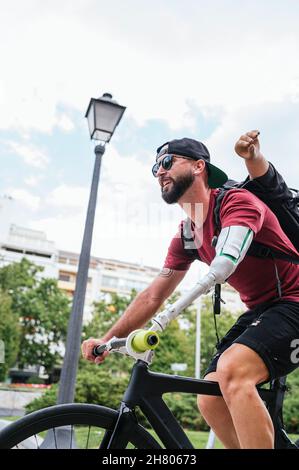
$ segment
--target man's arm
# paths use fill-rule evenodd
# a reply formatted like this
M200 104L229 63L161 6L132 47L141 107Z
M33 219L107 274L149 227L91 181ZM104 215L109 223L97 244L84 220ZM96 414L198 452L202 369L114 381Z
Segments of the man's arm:
M113 327L107 332L103 338L106 342L114 336L121 337L125 337L134 330L142 327L148 322L157 311L163 303L173 292L186 273L186 271L175 271L167 268L163 268L157 277L153 281L150 286L136 296L136 297Z
M253 238L253 232L249 227L233 225L222 229L217 242L216 249L216 255L210 265L208 273L199 280L194 287L188 293L181 297L174 303L168 306L164 311L159 313L154 319L157 328L163 331L170 322L179 315L182 310L187 307L197 298L208 293L215 285L224 283L235 271L244 258Z
M103 357L99 357L95 359L92 353L94 346L106 342L114 336L119 337L125 337L133 331L144 326L154 315L163 303L172 293L180 282L184 277L187 271L179 271L163 268L159 274L146 289L137 295L121 317L103 337L99 339L91 338L83 342L82 347L82 352L85 359L98 363L104 359L107 353L104 353Z
M262 176L267 172L269 167L269 163L262 154L260 150L260 144L258 138L260 132L257 130L253 130L241 136L235 145L235 150L238 155L245 159L246 166L251 180L252 179Z

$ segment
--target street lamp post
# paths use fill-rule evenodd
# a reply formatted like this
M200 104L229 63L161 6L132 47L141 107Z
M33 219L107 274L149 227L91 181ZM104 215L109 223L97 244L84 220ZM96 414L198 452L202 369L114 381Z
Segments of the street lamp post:
M80 348L84 305L90 259L90 255L95 212L96 206L98 186L100 175L101 162L105 149L105 144L109 142L126 108L118 104L112 99L112 95L105 93L100 99L91 99L85 116L88 120L89 130L91 139L102 142L95 147L95 161L90 195L81 250L72 309L69 321L64 361L61 373L60 385L59 390L58 403L66 403L74 401L75 384Z
M101 163L102 157L105 151L105 144L109 142L115 130L121 119L126 108L120 105L113 99L111 94L106 93L99 99L91 98L85 117L87 117L90 135L90 138L100 142L95 148L95 161L90 194L80 255L75 289L71 313L68 326L65 354L61 373L59 391L57 403L60 404L73 402L74 400L76 378L80 351L84 304L87 284L93 230ZM51 447L53 442L53 437L48 433L43 447ZM68 441L67 430L61 430L62 436L64 441Z

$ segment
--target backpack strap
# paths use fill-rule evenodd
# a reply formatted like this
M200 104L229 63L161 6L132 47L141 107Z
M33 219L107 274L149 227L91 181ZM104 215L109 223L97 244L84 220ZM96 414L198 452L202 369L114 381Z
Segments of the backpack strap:
M299 257L297 258L291 256L269 247L268 246L256 241L252 241L252 242L247 252L248 255L257 257L262 258L273 258L282 260L290 262L294 264L299 265Z
M219 235L221 230L220 211L221 205L224 197L227 193L228 190L241 187L243 183L239 183L234 180L230 179L221 187L220 187L215 199L214 216L215 231L215 235L218 236ZM214 239L213 246L217 245L216 244L217 240L215 241Z
M188 218L182 222L181 227L181 239L184 251L188 256L193 258L194 259L201 260L198 251L195 246L194 234L192 222L190 218Z

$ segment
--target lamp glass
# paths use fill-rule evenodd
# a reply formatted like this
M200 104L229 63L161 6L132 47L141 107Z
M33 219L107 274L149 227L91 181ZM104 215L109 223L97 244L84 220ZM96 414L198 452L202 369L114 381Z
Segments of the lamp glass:
M96 140L100 140L105 142L109 142L113 134L115 129L119 122L124 112L125 107L121 106L114 102L109 100L100 98L96 99L92 98L86 115L88 122L89 130L91 138Z
M93 134L95 130L95 121L94 116L95 118L94 107L94 103L91 101L90 105L88 109L88 113L86 115L88 122L89 131L91 138L93 138Z

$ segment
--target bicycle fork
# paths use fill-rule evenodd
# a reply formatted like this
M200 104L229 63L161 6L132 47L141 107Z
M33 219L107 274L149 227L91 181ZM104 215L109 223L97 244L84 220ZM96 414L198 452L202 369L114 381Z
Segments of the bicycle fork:
M136 416L134 411L127 406L124 402L122 402L119 411L118 417L115 425L113 430L107 430L101 443L100 449L122 449L126 448L130 438L130 431L136 426L137 422Z

